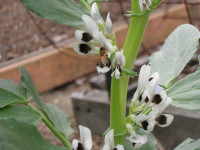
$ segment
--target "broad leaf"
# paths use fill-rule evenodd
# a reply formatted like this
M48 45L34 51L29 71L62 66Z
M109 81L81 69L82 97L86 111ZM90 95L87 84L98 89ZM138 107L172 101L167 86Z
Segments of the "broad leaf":
M181 107L187 109L196 110L200 110L200 71L196 71L195 73L189 75L183 79L174 84L174 85L167 90L167 95L173 99L173 100L171 104L177 107Z
M200 33L199 32L197 28L191 25L186 24L180 26L174 31L172 33L167 39L164 44L161 50L150 57L150 62L152 70L151 70L153 74L153 72L157 72L161 75L160 76L159 84L164 86L167 87L171 80L175 79L181 72L192 57L198 48L199 44Z
M49 19L58 23L66 25L75 26L83 26L82 15L89 15L89 13L80 6L81 5L76 4L74 0L21 0L21 1L25 6L36 14L46 19Z
M18 83L14 83L13 81L6 79L0 79L0 108L2 108L8 105L13 104L20 104L27 103L29 101L28 98L27 91L22 85Z
M64 133L68 138L74 131L71 127L70 123L68 119L68 116L64 113L66 112L62 111L57 107L51 104L45 103L45 111L48 115L49 119L53 122L54 126L61 132Z
M0 150L8 150L7 145L9 148L14 147L16 148L12 150L68 150L65 148L63 148L52 145L52 144L45 141L37 130L35 126L13 119L0 119L0 139L1 143L0 143L3 148L3 149Z
M151 134L150 134L145 131L140 129L140 130L137 131L138 134L143 135L147 135L148 136L148 140L147 143L142 146L139 150L158 150L157 144L154 140ZM124 148L126 150L134 150L133 145L129 140L126 140Z
M6 107L5 107L1 109L0 110L0 119L14 118L18 120L23 121L27 123L32 124L36 126L40 123L41 117L40 115L30 108L29 107L19 106L8 106Z
M29 93L33 98L35 102L40 108L44 114L49 120L49 121L53 123L56 128L61 132L64 133L68 138L72 132L73 134L73 129L72 129L68 120L68 118L66 114L62 111L57 108L57 107L50 104L47 104L45 103L41 100L39 95L31 78L31 77L27 71L24 67L20 67L21 79L21 81L22 85L26 87Z
M196 141L192 139L189 138L187 139L174 149L175 150L200 150L200 139Z

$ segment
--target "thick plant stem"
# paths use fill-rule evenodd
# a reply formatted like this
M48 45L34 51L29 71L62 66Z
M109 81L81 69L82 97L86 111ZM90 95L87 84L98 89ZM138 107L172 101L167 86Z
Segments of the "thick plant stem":
M122 133L126 130L125 118L126 116L126 104L127 92L129 77L124 73L122 73L122 77L118 80L113 77L112 79L111 90L111 97L110 118L110 128L115 130L114 131L114 135ZM126 63L125 68L131 70L134 62L138 53L146 26L148 20L149 14L150 13L147 13L142 16L136 17L132 17L126 40L123 48L124 50L124 54L126 58ZM132 0L132 12L135 13L140 13L139 4L138 0ZM115 145L120 144L124 144L125 139L125 135L122 134L122 136L115 136Z
M65 146L71 150L72 149L71 145L67 139L53 126L51 122L50 123L48 119L46 119L46 117L39 111L30 103L28 103L27 106L28 106L33 109L33 110L39 114L40 114L40 115L42 118L42 120L45 124L58 138Z

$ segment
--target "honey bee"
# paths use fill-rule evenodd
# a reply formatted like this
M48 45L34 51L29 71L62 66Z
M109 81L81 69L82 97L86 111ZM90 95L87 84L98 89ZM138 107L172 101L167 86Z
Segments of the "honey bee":
M111 66L111 62L108 57L108 53L107 55L108 51L105 49L107 48L101 47L100 50L99 55L99 59L97 64L97 68L99 69L96 69L101 71L98 71L104 73L104 69L106 73L110 68Z

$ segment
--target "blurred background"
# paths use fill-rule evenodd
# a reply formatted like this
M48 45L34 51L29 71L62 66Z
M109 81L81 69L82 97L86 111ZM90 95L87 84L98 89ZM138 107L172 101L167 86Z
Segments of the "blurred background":
M102 143L101 133L109 127L109 101L110 75L101 75L97 74L95 69L97 57L87 56L79 56L72 49L71 44L74 40L74 34L75 28L68 26L58 24L40 17L27 10L19 0L0 0L0 78L9 78L15 81L20 81L18 69L21 64L26 67L30 73L44 101L54 104L67 113L73 126L77 132L71 138L78 137L77 130L77 124L81 124L91 128L92 132L97 136L94 136L94 149L97 149ZM142 64L148 63L148 57L153 53L159 50L167 36L179 25L186 23L194 25L200 29L200 0L163 0L160 6L151 14L140 50L138 57L133 68L137 72ZM159 139L160 149L164 149L168 150L172 149L187 137L195 138L199 138L200 129L198 125L200 122L200 113L170 107L167 111L176 115L175 120L171 126L166 129L156 128L154 132L155 138ZM130 0L111 0L108 2L102 2L101 7L101 13L105 19L109 11L114 24L118 45L121 49L127 32L129 21L123 14L132 9ZM188 74L194 72L198 66L198 62L197 58L199 51L188 64L178 79L182 78ZM61 144L41 122L38 128L42 133L45 139L58 145ZM130 79L128 93L128 98L130 100L137 86L137 78ZM197 129L199 132L195 132Z

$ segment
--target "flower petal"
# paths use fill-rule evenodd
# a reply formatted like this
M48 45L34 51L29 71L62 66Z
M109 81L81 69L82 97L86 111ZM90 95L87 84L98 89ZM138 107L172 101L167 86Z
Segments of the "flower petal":
M150 77L150 66L148 65L143 65L140 70L138 82L138 96L139 96L144 92L146 84L147 84Z
M95 45L87 43L79 42L75 42L72 44L74 51L75 49L75 52L81 55L99 55L99 48L97 47L95 47Z
M113 34L114 34L114 32L112 22L110 18L110 13L108 13L106 21L106 26L105 24L106 29L105 30L106 34L110 35Z
M108 51L109 55L113 53L114 52L114 48L109 40L104 36L102 32L96 32L94 35L95 40L97 41L100 46L101 47L105 47Z
M152 75L149 79L147 85L146 83L145 89L148 90L150 97L151 101L155 93L155 90L159 80L159 74L156 72L154 73Z
M75 36L77 39L78 40L81 42L88 42L92 40L92 38L89 33L84 31L78 30L75 31Z
M150 117L150 116L143 114L139 114L138 117L137 115L135 120L137 124L139 124L144 121L149 119Z
M114 130L113 129L111 130L106 134L105 138L104 142L105 140L105 146L104 144L103 150L110 150L114 149Z
M115 56L112 63L114 66L119 65L122 67L124 67L125 63L126 63L126 59L124 55L123 54L123 49L120 50L122 51L117 51L115 54Z
M77 140L76 139L72 141L72 146L73 150L84 150L84 148L82 144Z
M161 127L165 127L169 126L172 122L174 118L174 116L169 114L163 114L157 118L156 121L157 121L159 126Z
M84 149L87 150L91 150L92 146L92 141L91 132L89 128L79 125L80 135L80 140L83 145Z
M85 26L88 31L90 35L93 35L97 32L99 32L99 29L97 25L93 19L89 16L85 15L82 16L83 23L84 21Z
M122 145L118 145L113 149L116 150L124 150L124 147Z
M96 21L97 23L102 24L103 24L103 20L100 13L98 8L97 3L93 3L92 5L91 12L92 19Z

